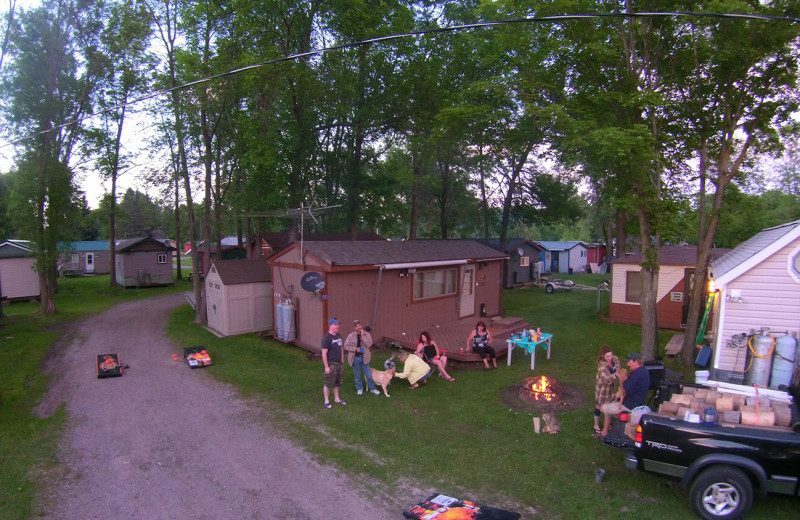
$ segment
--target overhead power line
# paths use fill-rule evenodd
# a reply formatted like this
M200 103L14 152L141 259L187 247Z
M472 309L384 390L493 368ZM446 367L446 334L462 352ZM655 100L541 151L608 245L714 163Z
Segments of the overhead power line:
M271 65L323 54L327 52L351 48L410 37L452 32L507 25L527 23L557 23L568 21L597 18L637 18L678 17L757 20L779 22L800 23L800 18L784 16L728 13L706 13L672 11L668 12L610 13L558 15L535 17L526 17L457 25L426 29L371 38L289 55L253 64L200 78L183 84L155 91L127 102L62 124L49 129L27 135L10 142L1 148L81 122L99 115L178 91L183 90L230 76Z

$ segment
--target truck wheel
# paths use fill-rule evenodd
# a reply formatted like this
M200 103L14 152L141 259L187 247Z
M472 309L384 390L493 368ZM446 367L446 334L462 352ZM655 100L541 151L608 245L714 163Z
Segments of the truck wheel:
M749 510L752 504L753 494L753 488L751 482L745 473L739 469L732 466L713 466L703 471L693 482L690 493L692 507L697 514L706 520L719 519L733 520L742 518Z
M551 294L553 293L555 289L554 289L553 285L549 284L547 284L545 288L546 292L546 293Z

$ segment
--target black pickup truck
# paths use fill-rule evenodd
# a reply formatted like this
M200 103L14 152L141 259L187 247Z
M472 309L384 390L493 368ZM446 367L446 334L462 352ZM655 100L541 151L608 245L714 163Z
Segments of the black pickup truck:
M792 405L792 427L767 427L717 424L710 426L685 421L674 416L652 413L643 415L637 428L633 447L626 449L626 467L679 479L683 488L690 487L690 499L694 511L704 519L741 519L751 507L755 489L764 498L769 492L800 496L800 412L796 401Z

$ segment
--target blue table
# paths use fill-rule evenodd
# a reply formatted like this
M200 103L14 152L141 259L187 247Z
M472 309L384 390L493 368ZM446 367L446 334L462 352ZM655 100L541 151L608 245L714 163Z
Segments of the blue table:
M512 357L512 351L514 347L518 347L527 351L531 356L531 370L534 370L535 366L535 350L537 345L540 345L547 350L547 358L550 359L552 334L546 333L542 333L540 338L536 341L532 341L526 340L522 335L514 335L506 340L508 347L507 365L510 366Z

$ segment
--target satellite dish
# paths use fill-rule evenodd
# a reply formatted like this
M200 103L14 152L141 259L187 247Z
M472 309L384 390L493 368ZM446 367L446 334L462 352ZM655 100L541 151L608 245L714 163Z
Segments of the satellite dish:
M307 273L303 275L300 282L303 289L310 292L315 292L319 291L324 288L325 284L321 274L317 272L307 272Z
M524 255L524 249L520 247L518 247L517 250L518 255L521 257Z

